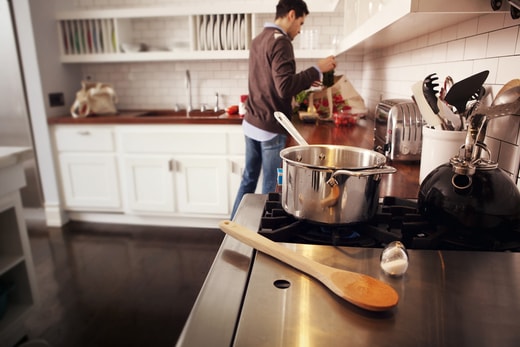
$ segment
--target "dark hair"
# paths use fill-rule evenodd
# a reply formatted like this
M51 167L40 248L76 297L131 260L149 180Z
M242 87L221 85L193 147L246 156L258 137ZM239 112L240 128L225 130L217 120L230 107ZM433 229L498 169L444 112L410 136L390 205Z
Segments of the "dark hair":
M276 15L275 19L282 18L288 14L292 10L294 10L297 18L305 16L309 14L309 12L306 3L302 0L280 0L276 7Z

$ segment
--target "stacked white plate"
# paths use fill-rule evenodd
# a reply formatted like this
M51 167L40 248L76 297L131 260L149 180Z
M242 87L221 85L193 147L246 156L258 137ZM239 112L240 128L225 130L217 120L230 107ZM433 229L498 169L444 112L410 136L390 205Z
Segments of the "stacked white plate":
M198 50L243 50L247 48L247 27L245 15L241 14L227 14L223 15L204 15L198 17L198 27L199 39Z

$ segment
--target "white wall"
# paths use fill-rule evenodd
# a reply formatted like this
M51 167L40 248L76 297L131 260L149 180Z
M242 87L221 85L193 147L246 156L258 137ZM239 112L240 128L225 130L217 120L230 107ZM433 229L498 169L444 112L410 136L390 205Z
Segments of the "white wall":
M35 45L39 67L40 67L41 86L44 99L46 112L48 116L54 116L67 114L71 105L75 98L75 91L81 87L81 66L76 65L62 64L59 60L59 47L57 33L57 24L55 18L56 9L52 2L48 2L36 0L30 0L32 25L34 29ZM60 107L51 107L49 102L48 93L60 92L64 93L65 101L65 105Z
M33 141L43 193L45 213L48 225L53 226L62 225L65 218L61 206L54 160L51 145L47 122L47 115L54 113L49 106L47 94L58 90L54 89L67 86L68 78L74 78L58 62L58 53L56 49L56 31L49 28L55 28L54 9L48 2L25 0L15 0L13 4L24 80L30 117L30 121L33 134ZM64 107L58 112L63 113Z
M2 77L0 81L0 104L2 107L0 110L0 145L5 146L27 146L32 147L32 142L29 127L29 120L26 107L22 82L21 72L19 64L13 25L7 0L0 1L0 41L2 44L2 54L0 54L0 66Z

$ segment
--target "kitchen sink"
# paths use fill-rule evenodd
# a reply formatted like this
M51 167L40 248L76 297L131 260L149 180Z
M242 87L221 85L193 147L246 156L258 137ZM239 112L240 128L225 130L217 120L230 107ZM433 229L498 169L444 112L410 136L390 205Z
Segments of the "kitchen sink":
M139 117L187 117L187 113L186 110L181 110L177 111L173 110L151 110L153 111L145 112L137 116ZM189 112L189 118L221 118L225 116L225 110L221 110L216 112L212 110L201 111L199 110L194 110Z

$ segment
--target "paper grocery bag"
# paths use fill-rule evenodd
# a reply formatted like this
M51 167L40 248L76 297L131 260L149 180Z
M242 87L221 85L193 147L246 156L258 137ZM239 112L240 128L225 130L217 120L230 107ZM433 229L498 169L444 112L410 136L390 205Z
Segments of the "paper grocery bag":
M335 101L337 104L337 98L339 94L350 108L351 108L350 113L355 114L367 114L367 109L364 100L345 76L341 75L334 77L334 84L330 87L318 92L313 92L313 98L318 104L325 105L326 108L329 108L329 115L333 115L333 108Z
M90 115L97 115L116 114L117 110L115 105L117 102L117 97L113 88L110 84L98 82L88 82L82 81L82 87L76 94L76 98L70 110L73 117L77 118L82 117L86 117Z

